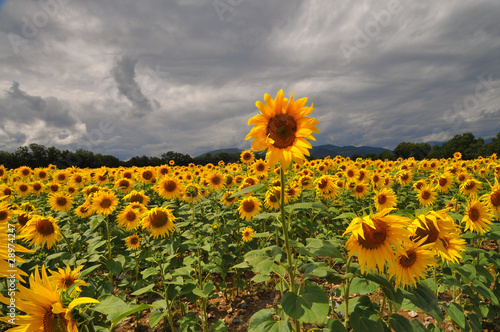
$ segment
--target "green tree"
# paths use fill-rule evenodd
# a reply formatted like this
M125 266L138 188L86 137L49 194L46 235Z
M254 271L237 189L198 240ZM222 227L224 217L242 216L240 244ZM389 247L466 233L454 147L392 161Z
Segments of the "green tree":
M472 133L468 132L460 135L456 135L442 146L444 158L452 158L455 152L460 152L462 155L462 159L468 160L477 158L483 150L484 144L484 138L476 138Z

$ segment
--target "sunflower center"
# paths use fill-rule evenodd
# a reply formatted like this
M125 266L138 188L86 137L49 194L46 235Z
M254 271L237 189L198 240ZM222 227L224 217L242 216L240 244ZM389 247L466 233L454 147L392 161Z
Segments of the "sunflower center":
M146 180L148 180L152 179L153 175L151 171L145 171L142 176L144 176L142 177Z
M325 179L321 179L318 184L318 187L321 189L323 189L327 187L328 183L329 182Z
M127 189L129 187L130 183L126 180L120 180L119 185L120 189L121 188Z
M41 185L39 183L35 183L33 184L33 188L36 192L37 191L41 190Z
M102 208L108 208L110 207L112 202L111 201L111 200L106 198L104 199L100 202L101 209Z
M255 203L253 201L249 200L243 202L243 210L248 213L254 211L255 207Z
M56 184L54 184L50 186L50 190L54 192L57 192L59 188L60 187Z
M401 180L403 181L407 181L409 177L409 175L408 174L404 174L401 176Z
M136 217L136 216L135 212L131 211L129 211L128 213L127 211L126 218L127 220L131 222L134 221L135 221Z
M130 202L132 202L143 203L143 199L144 200L142 195L138 194L134 194L130 196L129 201Z
M214 176L211 180L212 183L216 185L220 184L221 182L221 181L220 177L216 176Z
M405 268L409 268L410 267L416 262L417 256L416 252L413 250L409 250L406 252L406 256L404 256L404 255L400 257L399 262L400 265Z
M292 116L288 114L279 114L274 117L270 119L267 128L267 133L270 138L274 140L273 146L280 149L284 149L288 147L292 146L296 138L297 126L296 122Z
M137 237L134 237L130 239L130 243L133 245L134 245L138 244L139 240Z
M48 175L44 172L42 171L38 173L38 177L41 179L43 179Z
M22 173L24 176L28 176L30 173L31 172L27 169L23 169L22 172Z
M362 185L358 185L355 187L355 191L359 193L363 193L364 191L364 186Z
M354 177L354 175L355 175L353 170L348 170L347 173L347 177Z
M243 160L246 160L247 161L252 159L252 154L248 153L244 153L243 156Z
M470 181L466 183L465 188L467 190L471 190L475 188L475 182L471 181Z
M64 197L57 197L56 202L57 205L60 206L65 206L67 203L67 199Z
M64 283L64 287L67 288L71 287L74 283L74 279L70 277L66 277L68 278L65 278Z
M17 221L21 227L24 227L29 220L29 215L27 213L23 213L23 214L18 215ZM2 220L2 216L0 211L0 220Z
M364 236L364 240L362 237L358 237L358 241L364 248L369 249L375 249L379 247L383 244L387 237L387 224L381 220L375 219L373 221L375 228L373 228L368 225L363 223L362 227Z
M382 194L378 196L378 203L381 204L385 204L387 200L387 199L386 195Z
M445 186L448 182L446 178L440 178L439 181L438 180L440 186Z
M479 217L480 217L480 213L478 209L474 207L473 207L469 210L468 214L469 218L474 222L478 221Z
M499 207L500 205L500 191L495 191L490 197L491 204L496 207Z
M22 184L19 186L19 190L22 192L24 192L28 190L28 186L24 184Z
M12 194L12 190L9 188L5 188L3 192L4 192L4 195L10 196Z
M431 193L428 191L423 191L421 197L426 200L430 198L431 197Z
M66 177L64 174L59 174L57 177L58 180L60 181L64 181Z
M36 229L38 233L44 236L48 236L54 234L54 228L53 223L46 219L42 219L37 222Z
M169 220L168 215L163 211L159 210L152 214L151 214L150 218L150 222L153 227L156 228L160 228L167 224Z
M64 314L55 314L51 311L47 311L43 319L43 331L46 332L66 332L67 330L67 321L64 317Z
M177 186L177 184L172 180L167 180L169 181L165 181L163 185L164 189L168 192L174 192L176 190Z

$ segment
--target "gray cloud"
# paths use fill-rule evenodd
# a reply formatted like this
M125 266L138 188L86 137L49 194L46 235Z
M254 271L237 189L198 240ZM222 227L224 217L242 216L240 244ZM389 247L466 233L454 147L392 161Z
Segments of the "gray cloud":
M151 102L143 93L141 88L136 79L135 67L137 62L138 61L128 56L124 55L117 61L111 72L118 86L118 91L132 103L133 107L133 114L140 117L145 115L153 110L153 103L157 108L161 105L156 101Z
M296 98L306 96L314 103L321 133L313 144L370 145L393 148L401 141L445 140L468 131L483 137L496 135L500 118L500 63L497 59L500 52L500 5L497 0L459 1L360 0L355 2L322 0L232 1L219 0L227 6L215 7L220 2L188 0L138 2L111 0L105 2L94 0L68 2L48 18L47 24L37 27L37 34L28 38L23 35L23 26L45 13L40 3L9 0L0 13L0 64L4 72L0 82L0 89L8 91L0 102L1 112L0 139L8 149L39 138L27 135L35 128L38 133L64 131L79 133L80 141L59 134L58 142L71 148L88 148L100 153L111 153L125 159L137 155L158 155L169 150L197 155L212 149L231 147L248 148L251 142L243 141L249 130L246 120L258 112L254 104L268 93L274 96L280 88L288 95L293 91ZM14 35L24 38L16 53L8 38ZM13 81L19 82L23 89L12 85Z

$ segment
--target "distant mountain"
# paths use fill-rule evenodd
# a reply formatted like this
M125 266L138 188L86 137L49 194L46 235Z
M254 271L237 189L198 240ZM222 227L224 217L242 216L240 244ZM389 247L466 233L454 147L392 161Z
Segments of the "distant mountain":
M311 157L321 159L327 156L333 156L339 155L345 157L349 157L355 154L359 155L364 156L368 154L379 154L385 151L391 151L385 148L366 146L362 146L358 147L352 146L338 146L330 144L325 145L315 146L310 150ZM230 148L226 149L220 149L207 152L200 155L203 156L207 154L214 155L223 152L230 153L228 154L237 153L241 153L243 150L236 148Z
M315 158L324 158L327 156L333 156L339 155L345 157L349 157L355 154L359 155L364 156L368 154L379 154L385 151L391 151L385 148L366 146L358 146L360 147L352 146L338 146L330 144L325 145L315 146L310 150L311 156Z

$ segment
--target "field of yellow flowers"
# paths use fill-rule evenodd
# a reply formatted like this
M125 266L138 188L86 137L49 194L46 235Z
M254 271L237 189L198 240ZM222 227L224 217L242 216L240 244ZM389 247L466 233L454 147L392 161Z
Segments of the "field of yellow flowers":
M3 330L22 331L116 331L131 318L142 322L142 330L193 331L437 331L445 330L482 331L499 327L500 297L499 270L500 165L495 156L463 161L459 152L449 159L382 161L339 157L311 160L305 158L317 121L307 117L313 107L304 107L306 100L289 101L279 92L275 100L266 95L265 103L256 102L261 113L248 122L254 126L248 135L254 151L267 150L266 160L257 159L251 150L242 152L240 163L179 166L172 163L160 167L79 169L54 167L6 169L0 164L0 283ZM263 293L276 294L273 301L263 304L248 320L234 319L230 323L217 316L217 298L228 302ZM409 311L432 318L424 321L406 315Z

